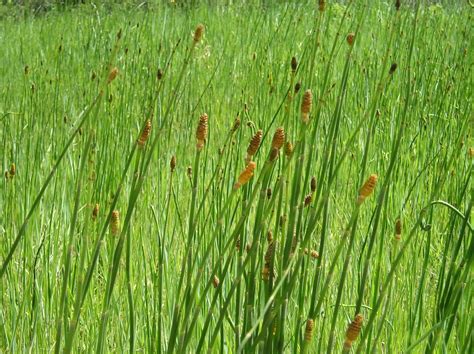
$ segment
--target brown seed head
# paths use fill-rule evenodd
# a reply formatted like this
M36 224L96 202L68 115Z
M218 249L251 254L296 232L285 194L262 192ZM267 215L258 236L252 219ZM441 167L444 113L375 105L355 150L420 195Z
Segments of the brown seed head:
M158 69L157 74L157 79L160 80L163 78L163 73L162 69Z
M357 314L354 319L349 325L347 329L345 338L344 347L345 349L349 349L352 347L352 343L357 339L360 333L363 321L363 317L361 314Z
M234 190L235 190L239 189L242 185L246 184L251 178L256 167L256 163L252 161L250 161L246 167L241 173L238 178L238 180L234 185Z
M312 319L307 319L306 324L305 330L304 339L307 343L311 342L313 334L314 326L314 320Z
M355 38L355 33L352 32L348 34L346 38L347 43L351 46L353 45Z
M284 152L285 150L285 154L288 158L292 156L294 149L294 147L292 143L288 141L287 143L286 141Z
M398 12L401 6L401 2L400 0L396 0L395 3L395 7Z
M396 71L397 67L397 63L392 63L390 68L389 73L391 75Z
M291 69L293 73L296 72L298 64L297 61L296 57L293 56L291 60Z
M297 82L295 85L294 89L294 93L297 94L301 88L301 82Z
M200 116L198 126L196 132L197 145L196 146L199 152L203 148L207 137L208 131L208 115L205 113Z
M99 211L99 205L100 204L96 203L93 209L92 214L92 219L94 222L97 218Z
M263 134L262 130L258 130L252 138L247 149L247 158L250 160L251 157L254 156L258 149L260 145Z
M312 201L312 194L309 194L305 197L304 202L304 207L306 207L310 205Z
M319 11L322 12L325 10L326 1L324 0L319 0Z
M13 178L16 174L16 167L15 163L11 163L9 172L10 178Z
M312 102L313 98L312 91L308 89L304 93L302 102L301 107L301 115L303 123L306 124L309 122L309 114L311 110L312 106Z
M240 118L239 117L235 117L237 118L235 119L232 127L231 130L232 133L236 132L240 126L241 122Z
M470 158L474 158L474 147L470 147L468 151L468 154Z
M401 238L402 230L402 224L401 219L397 219L395 223L395 238L398 242Z
M5 170L4 176L6 177L4 178L8 180L9 178L9 171L7 170Z
M265 263L271 264L273 259L273 255L275 247L275 242L273 241L268 243L267 250L264 257Z
M212 281L213 287L216 288L218 287L220 282L219 278L215 275L214 274Z
M188 178L191 178L192 176L192 168L193 167L189 166L187 168L187 174Z
M120 215L118 210L114 210L112 213L111 222L111 231L112 235L117 235L120 231Z
M112 82L117 76L119 72L119 71L117 67L115 67L111 69L109 73L107 82L108 84Z
M194 37L193 39L194 43L198 43L201 39L204 31L204 25L202 24L198 24L196 28L194 33Z
M366 181L359 191L359 195L358 197L357 204L362 204L365 199L371 195L376 185L378 177L376 174L372 174Z
M148 119L138 140L138 143L139 147L144 147L145 144L150 134L152 126L151 121L152 120Z
M275 161L278 157L279 155L279 150L276 148L271 148L270 154L269 157L269 161L271 162Z
M267 233L267 242L269 243L273 242L273 234L271 230L270 229Z
M276 149L280 150L283 145L284 145L285 141L285 133L283 128L282 127L278 127L280 128L277 128L273 137L272 144L272 148L276 148Z
M311 250L310 255L311 257L315 259L319 258L319 253L315 250Z
M311 179L310 186L312 194L313 193L316 191L317 185L316 178L313 176Z
M170 169L172 173L173 173L176 167L176 157L174 154L171 158L170 163Z

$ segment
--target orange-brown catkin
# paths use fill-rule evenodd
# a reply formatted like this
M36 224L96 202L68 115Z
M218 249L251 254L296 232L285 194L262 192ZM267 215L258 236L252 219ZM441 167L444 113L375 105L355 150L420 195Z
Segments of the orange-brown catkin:
M307 319L306 324L304 336L304 340L309 343L312 339L314 327L314 320L312 319Z
M117 76L119 71L117 67L115 67L110 70L107 82L108 84L112 82L116 77Z
M277 128L273 137L272 144L272 148L280 150L283 145L284 145L285 141L285 133L283 128L282 127L278 127L280 128Z
M357 204L359 205L363 203L365 199L371 195L376 185L378 176L376 174L372 174L366 181L359 191L359 195L357 200Z
M97 218L99 211L99 205L100 204L96 203L93 209L92 214L92 219L94 222Z
M247 149L247 152L246 163L249 163L257 151L260 145L263 134L262 130L258 130L252 138Z
M308 124L309 122L309 114L311 110L312 106L312 102L313 98L312 91L308 89L304 93L302 102L301 107L301 117L304 124Z
M198 43L202 38L202 37L204 30L204 25L202 24L198 24L195 30L193 39L194 43Z
M350 47L351 46L354 44L355 37L355 33L352 32L347 35L346 40Z
M397 219L395 223L395 238L398 242L401 238L402 230L402 224L401 219Z
M238 178L238 181L234 184L234 188L235 190L239 189L242 185L246 184L251 178L256 167L256 163L254 161L250 161L246 167L241 173Z
M357 314L354 319L349 325L347 329L344 344L344 349L349 350L352 346L352 344L357 338L359 336L363 321L363 317L361 314Z
M296 57L293 56L291 60L291 69L293 73L295 73L297 69L298 65L298 63Z
M145 144L150 134L152 126L151 122L152 121L148 119L138 140L138 143L139 147L144 147Z
M111 232L113 235L117 235L120 231L120 215L118 210L114 210L112 213L111 221L110 226L111 224Z
M205 113L200 116L198 126L196 132L196 136L197 142L196 146L199 152L203 148L207 137L208 131L208 115Z

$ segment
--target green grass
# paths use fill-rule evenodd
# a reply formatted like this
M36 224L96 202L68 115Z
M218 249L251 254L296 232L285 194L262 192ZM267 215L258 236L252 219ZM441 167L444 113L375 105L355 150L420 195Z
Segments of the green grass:
M392 4L368 1L345 6L328 1L322 13L315 2L298 4L203 6L80 6L67 10L57 9L34 17L4 6L0 23L0 162L7 175L0 182L1 352L251 352L468 353L473 345L473 285L474 237L472 214L474 46L473 13L466 1L444 6L403 4L398 12ZM250 181L237 189L233 187L244 168L248 144L259 128L264 136L255 156L256 168ZM357 313L363 316L362 330L350 349L343 349L347 329ZM202 113L208 113L208 134L203 150L196 149L196 129ZM281 126L294 152L272 150L273 134ZM357 203L360 188L372 173L378 176L374 192L362 203ZM305 90L312 90L313 100L309 123L302 123L301 104ZM136 144L148 118L153 127L144 148ZM110 225L113 210L120 211L120 231L113 236ZM192 41L198 23L205 24L205 34L199 42ZM395 238L395 222L402 220L401 240ZM119 75L108 84L109 71L117 66ZM91 216L96 202L101 206L96 220ZM356 33L353 47L347 43L346 35ZM311 334L304 332L310 319L315 323ZM176 169L170 170L171 156L176 157ZM295 71L290 66L293 55L298 62ZM313 192L310 187L313 176L317 186Z

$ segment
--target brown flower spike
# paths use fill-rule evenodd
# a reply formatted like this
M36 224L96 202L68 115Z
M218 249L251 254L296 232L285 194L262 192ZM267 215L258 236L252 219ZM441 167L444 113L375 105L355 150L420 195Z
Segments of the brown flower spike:
M344 344L344 349L348 350L352 347L352 343L357 339L360 333L363 321L363 317L361 314L357 314L354 319L349 325L347 329Z
M146 122L145 126L138 140L138 143L139 147L143 148L150 134L152 126L151 122L152 121L148 119Z
M306 324L304 336L304 340L308 343L311 342L313 334L314 326L314 320L312 319L307 319Z
M250 163L251 159L256 153L260 145L263 134L262 130L258 130L252 138L247 149L247 152L246 163Z
M278 127L280 128L277 128L273 137L272 144L272 148L280 150L283 145L284 145L285 141L285 133L283 128L282 127Z
M357 204L360 205L363 203L366 198L370 196L375 188L377 181L378 177L376 174L372 174L366 181L359 191L359 195L357 200Z
M107 82L108 84L112 82L117 76L119 71L117 67L115 67L110 70Z
M114 210L112 213L111 222L111 232L113 235L117 235L120 231L120 215L118 210Z
M304 92L303 99L301 106L301 114L302 120L304 124L308 124L309 122L309 114L311 110L312 106L312 102L313 98L312 91L308 89Z
M198 43L202 38L202 37L204 30L204 25L202 24L198 24L196 28L194 33L194 37L193 39L194 43Z
M355 33L352 32L347 35L346 40L350 47L351 46L352 46L354 42L355 38Z
M206 139L208 134L208 115L205 113L200 116L198 126L196 132L197 145L196 146L199 152L200 151L201 151L205 144Z
M256 167L256 163L254 161L250 161L246 167L241 173L238 178L238 180L234 185L234 190L235 190L239 189L242 185L246 184L251 178Z

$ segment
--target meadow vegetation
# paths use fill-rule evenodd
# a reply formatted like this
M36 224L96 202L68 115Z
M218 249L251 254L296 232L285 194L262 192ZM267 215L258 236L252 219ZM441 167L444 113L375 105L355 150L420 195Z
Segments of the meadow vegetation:
M169 4L129 6L82 6L30 15L23 11L3 10L0 25L0 160L5 175L0 181L0 263L1 267L0 352L107 352L332 353L468 353L474 346L473 288L474 234L472 221L474 144L473 137L474 42L473 9L467 1L440 6L421 1L367 1L339 2L319 1L297 3L250 3L221 6Z

